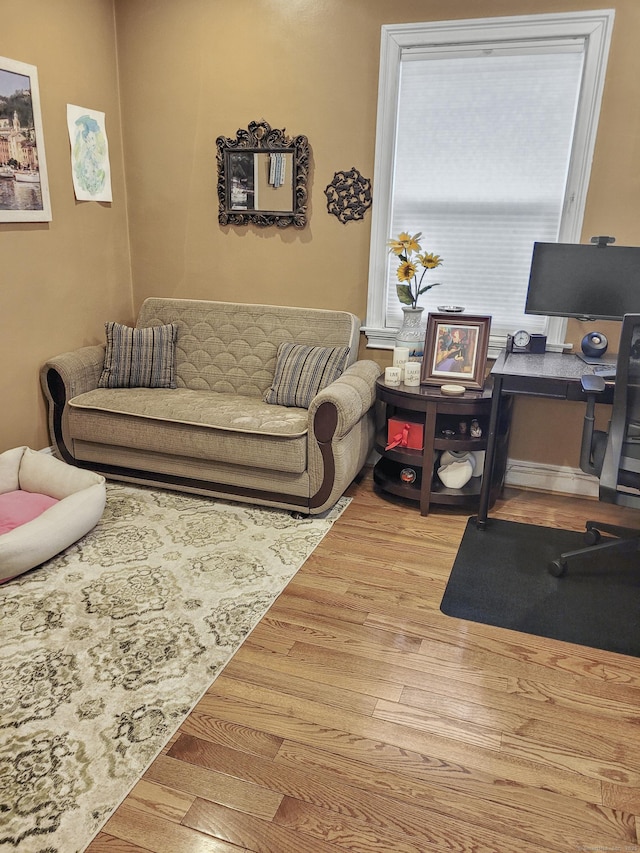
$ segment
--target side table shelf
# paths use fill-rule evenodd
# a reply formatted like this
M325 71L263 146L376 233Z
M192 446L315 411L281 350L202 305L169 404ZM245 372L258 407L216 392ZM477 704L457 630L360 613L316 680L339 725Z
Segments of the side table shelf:
M382 455L374 467L374 482L379 489L394 496L419 502L421 515L427 515L431 505L478 507L483 476L474 476L461 488L447 488L437 475L437 463L441 451L486 451L491 403L491 388L487 387L481 391L467 390L464 395L457 397L443 395L438 387L387 386L381 377L377 382L377 397L384 405L383 422L376 434L375 448ZM386 450L389 418L409 421L422 427L424 440L422 449L414 449L400 446ZM505 472L510 414L510 406L507 400L499 430L490 501L492 507L502 486ZM460 432L460 424L463 420L468 425L472 419L478 420L483 436L474 438ZM412 483L404 481L400 473L407 468L416 473Z

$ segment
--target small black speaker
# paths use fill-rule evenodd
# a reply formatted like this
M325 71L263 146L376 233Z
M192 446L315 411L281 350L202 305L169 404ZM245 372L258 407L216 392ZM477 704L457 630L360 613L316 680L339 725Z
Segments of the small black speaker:
M608 339L602 332L593 331L584 336L581 343L582 352L583 352L585 356L592 358L598 358L606 353L608 346Z

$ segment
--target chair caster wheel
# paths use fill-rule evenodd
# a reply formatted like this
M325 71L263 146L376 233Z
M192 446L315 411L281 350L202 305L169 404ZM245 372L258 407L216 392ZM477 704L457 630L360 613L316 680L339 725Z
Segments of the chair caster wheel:
M553 561L549 564L548 569L549 573L555 577L562 577L566 574L567 568L567 562L563 560L558 559Z
M600 531L594 528L590 528L583 534L583 539L584 543L588 546L594 545L599 543L601 536Z

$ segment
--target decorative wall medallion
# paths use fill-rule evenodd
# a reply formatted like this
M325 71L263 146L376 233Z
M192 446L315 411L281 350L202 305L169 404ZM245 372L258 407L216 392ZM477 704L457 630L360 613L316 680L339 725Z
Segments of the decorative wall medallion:
M328 212L333 214L344 224L349 221L354 221L363 219L366 212L372 204L371 181L363 177L354 166L351 170L335 172L333 181L326 187L325 192Z

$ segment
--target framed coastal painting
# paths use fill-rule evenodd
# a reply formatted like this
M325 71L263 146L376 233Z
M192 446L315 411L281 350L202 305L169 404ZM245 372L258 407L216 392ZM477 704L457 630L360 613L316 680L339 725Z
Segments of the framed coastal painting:
M491 317L441 313L443 314L429 314L421 373L421 385L441 385L453 383L472 389L482 389L484 383Z
M44 145L37 72L37 67L0 56L0 222L46 222L52 219Z

